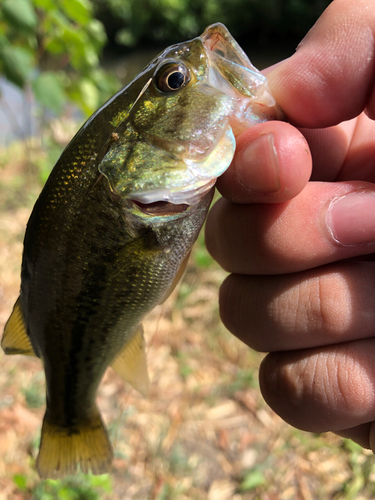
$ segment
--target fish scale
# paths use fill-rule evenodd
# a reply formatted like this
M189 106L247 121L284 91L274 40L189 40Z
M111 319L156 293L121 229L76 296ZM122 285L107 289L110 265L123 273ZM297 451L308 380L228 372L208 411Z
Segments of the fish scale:
M168 267L163 266L165 256L162 248L167 247L171 254L179 254L174 265L178 266L181 258L188 252L188 245L182 236L187 227L194 224L194 218L185 218L175 222L174 227L175 234L179 236L171 246L169 234L160 226L147 233L147 237L142 236L144 229L140 226L138 237L133 237L138 228L128 226L122 216L123 207L119 203L117 214L112 203L110 211L105 211L106 203L110 197L110 191L104 179L95 186L87 199L79 224L82 228L75 226L75 238L68 238L69 243L66 252L69 256L70 263L58 284L48 284L49 288L58 288L64 300L57 299L57 303L64 303L66 311L64 315L65 323L58 328L44 326L42 338L36 342L41 350L45 341L48 363L45 362L46 375L51 387L50 394L56 392L59 400L59 391L53 391L53 387L62 387L63 394L71 394L71 388L64 387L59 375L73 370L73 359L82 359L82 352L90 352L89 348L91 339L92 360L96 357L99 351L105 349L105 356L98 356L95 366L85 366L83 359L80 367L82 382L76 404L83 407L87 404L85 396L95 390L108 364L126 340L126 332L132 333L133 328L142 318L145 312L157 304L176 271L171 261ZM56 343L71 337L71 345L69 353L69 370L60 361L60 349L56 350ZM37 331L43 330L38 323L42 315L39 307L37 320L32 317L28 319ZM59 406L53 413L64 415L67 411L66 407ZM44 270L42 278L46 287L46 276L51 275L51 271ZM86 255L86 261L82 263L74 255ZM32 292L38 294L39 284L35 281L36 290ZM70 404L74 406L73 398L69 397ZM93 383L96 379L96 386L89 390ZM78 346L75 338L80 339Z

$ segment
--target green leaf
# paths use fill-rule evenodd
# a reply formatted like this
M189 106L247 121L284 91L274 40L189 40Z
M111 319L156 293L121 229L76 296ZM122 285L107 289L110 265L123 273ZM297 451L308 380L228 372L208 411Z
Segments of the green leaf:
M66 44L57 38L53 38L45 44L45 50L51 54L60 54L66 52Z
M79 23L79 24L86 25L90 21L91 17L91 4L86 0L62 0L62 6L66 14L70 19Z
M0 58L6 78L18 86L22 88L34 69L34 61L33 54L27 49L21 47L9 45L5 47L0 54Z
M118 44L127 46L131 46L135 45L136 41L137 41L135 37L133 32L129 29L125 28L120 30L116 33L115 39Z
M49 11L50 11L56 8L56 2L53 0L33 0L33 4L37 7L43 8L44 10Z
M10 44L8 38L2 33L0 33L0 51L3 51L7 45L8 46Z
M103 24L99 21L95 19L94 19L90 21L90 22L86 27L88 35L90 38L98 47L99 48L105 44L107 40L107 38Z
M247 491L255 488L259 486L265 482L265 480L263 474L258 470L253 470L246 474L246 475L239 488L243 491Z
M344 442L344 447L350 451L351 453L360 454L362 453L363 449L360 445L349 439L345 439Z
M74 500L79 498L80 496L80 492L78 491L76 491L69 487L63 487L62 489L58 491L58 500Z
M71 24L64 14L59 10L51 10L45 20L46 28L58 27L60 29L72 29Z
M210 255L206 249L205 247L201 248L197 247L194 252L194 261L197 267L202 269L206 269L210 267L213 264L214 260Z
M85 45L83 54L84 56L84 60L87 65L93 68L99 65L99 59L97 53L92 45L86 44L88 45Z
M25 475L20 474L16 474L13 478L13 481L16 486L22 491L27 491L27 479Z
M69 24L66 24L66 25L62 27L62 31L61 40L66 43L67 47L73 47L77 48L77 47L81 48L83 46L82 33L79 32L76 28L76 27Z
M2 13L6 21L13 26L19 29L22 29L26 31L32 31L36 28L38 19L34 9L32 5L29 0L4 0L2 7Z
M60 113L66 100L66 95L62 84L58 74L50 72L45 72L38 75L38 77L33 81L32 86L33 90L38 101L49 109L55 111L56 113Z
M90 483L92 487L96 488L100 488L109 493L110 492L112 491L112 483L111 478L109 474L104 474L95 476L90 474L88 477Z
M100 94L98 89L95 85L90 79L86 78L81 78L69 87L68 91L67 91L70 99L78 105L84 113L88 116L92 114L100 105Z
M91 79L99 91L101 95L100 99L103 102L112 96L118 91L120 87L120 83L117 79L113 74L107 72L101 68L96 69L92 70L90 75Z
M90 114L96 110L98 106L99 102L99 93L97 87L89 79L83 79L79 82L79 86L81 93L83 108L87 114Z

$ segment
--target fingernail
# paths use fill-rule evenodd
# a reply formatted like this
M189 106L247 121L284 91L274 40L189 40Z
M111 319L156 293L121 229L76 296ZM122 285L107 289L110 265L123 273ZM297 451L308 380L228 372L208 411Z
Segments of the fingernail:
M268 133L260 136L248 144L238 152L235 161L235 168L238 180L244 189L250 192L272 193L276 192L280 189L279 168L279 163L272 133Z
M375 242L375 191L362 190L362 191L353 192L332 201L327 211L326 218L327 224L333 238L338 242L344 245L354 245Z

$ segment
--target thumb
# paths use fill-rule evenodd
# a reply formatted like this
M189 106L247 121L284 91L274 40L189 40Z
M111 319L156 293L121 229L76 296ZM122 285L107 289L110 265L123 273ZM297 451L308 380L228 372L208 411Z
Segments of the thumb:
M375 7L373 0L334 0L322 15L298 47L296 53L284 62L278 65L268 75L271 92L286 114L289 120L296 126L313 128L330 126L355 117L368 107L370 116L375 116L375 93L372 88L375 75L374 61Z

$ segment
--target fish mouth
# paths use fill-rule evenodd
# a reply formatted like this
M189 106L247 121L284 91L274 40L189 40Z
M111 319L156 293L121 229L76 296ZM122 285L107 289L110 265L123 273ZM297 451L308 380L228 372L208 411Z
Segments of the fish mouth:
M207 27L201 37L204 46L210 63L210 69L208 79L209 85L232 97L234 102L234 110L230 122L234 135L237 136L249 126L269 120L284 120L285 116L268 89L267 80L251 62L245 53L224 25L220 23L216 23Z
M175 190L165 188L161 188L144 191L138 191L131 193L130 198L131 200L141 206L157 205L157 203L168 203L177 206L188 206L197 204L210 190L216 184L216 177L207 181L207 180L197 187L195 185L186 187L185 189Z
M190 204L177 204L171 203L167 201L158 201L146 204L136 200L131 200L129 201L138 208L143 214L151 216L172 216L181 214L185 212L190 208Z

